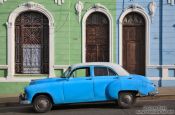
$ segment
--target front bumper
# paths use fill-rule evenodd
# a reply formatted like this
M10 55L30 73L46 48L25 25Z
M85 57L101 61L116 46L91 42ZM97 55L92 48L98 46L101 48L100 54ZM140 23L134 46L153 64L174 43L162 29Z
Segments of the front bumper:
M153 87L153 91L150 91L148 94L148 96L156 96L158 93L159 95L158 88L155 84L152 83Z
M150 92L147 94L150 96L157 96L155 95L159 94L158 90Z
M22 104L26 105L30 104L30 101L26 100L26 97L25 92L24 94L20 94L19 97L19 103Z

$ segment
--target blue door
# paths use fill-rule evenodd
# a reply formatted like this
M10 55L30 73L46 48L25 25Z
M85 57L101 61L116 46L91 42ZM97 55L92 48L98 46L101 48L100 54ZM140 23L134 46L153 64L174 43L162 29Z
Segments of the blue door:
M80 68L73 70L73 71L70 76L69 80L65 81L64 84L64 98L66 103L77 102L83 102L92 100L94 98L93 87L93 82L92 77L90 73L90 68L86 67L82 68Z
M116 74L112 69L105 67L94 67L94 79L93 77L94 85L94 95L96 100L106 100L111 99L107 97L109 97L106 90L109 84L115 80L117 80L117 78Z

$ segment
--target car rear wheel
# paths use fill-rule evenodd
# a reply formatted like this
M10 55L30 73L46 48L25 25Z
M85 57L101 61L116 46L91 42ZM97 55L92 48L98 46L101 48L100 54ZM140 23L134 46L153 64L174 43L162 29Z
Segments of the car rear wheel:
M130 92L121 92L119 95L118 101L118 105L122 108L129 108L133 106L135 104L136 100L135 94Z
M51 100L48 96L44 95L40 95L36 97L33 102L33 107L35 111L39 113L43 113L51 110L52 106L52 104Z

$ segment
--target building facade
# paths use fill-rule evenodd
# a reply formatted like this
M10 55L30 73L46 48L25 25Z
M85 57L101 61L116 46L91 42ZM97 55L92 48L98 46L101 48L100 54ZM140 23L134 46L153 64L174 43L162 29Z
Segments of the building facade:
M129 1L123 0L117 0L116 4L117 6L117 24L116 35L117 47L118 49L116 54L117 58L117 63L124 66L126 69L132 73L138 73L143 74L147 76L152 80L159 86L174 86L175 78L174 79L175 74L174 57L175 50L174 43L174 20L175 16L173 15L175 7L174 6L174 0L127 0Z
M3 90L2 89L0 93L8 93L8 91L18 91L22 89L24 85L32 79L36 79L46 77L53 77L60 76L67 67L72 64L90 61L104 61L115 62L116 58L116 32L115 34L116 28L115 22L116 18L116 1L110 0L107 2L104 0L95 0L91 1L87 0L80 1L76 0L18 0L0 0L0 24L1 22L0 33L1 46L0 55L0 86Z
M4 88L7 85L13 89L15 85L18 85L20 89L32 79L36 79L46 77L56 77L61 75L69 65L77 63L97 61L117 63L121 65L131 73L135 73L148 76L152 80L159 86L174 86L175 78L175 61L174 57L175 53L174 39L175 29L174 18L175 20L174 9L175 9L174 0L111 0L35 0L0 0L0 46L0 88Z

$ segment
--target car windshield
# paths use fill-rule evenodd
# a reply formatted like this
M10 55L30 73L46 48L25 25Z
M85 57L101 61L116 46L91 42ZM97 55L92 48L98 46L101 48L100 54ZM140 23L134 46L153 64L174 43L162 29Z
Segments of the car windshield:
M71 70L71 67L67 67L69 68L64 72L63 77L68 77L69 74Z

